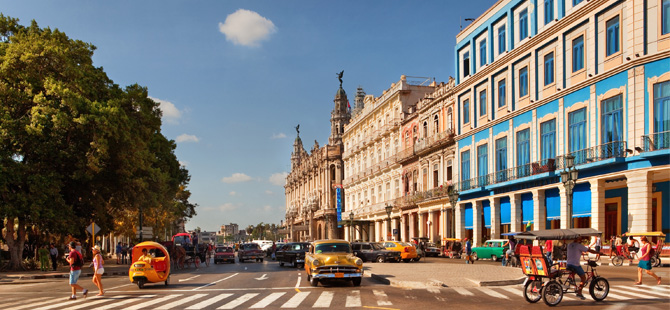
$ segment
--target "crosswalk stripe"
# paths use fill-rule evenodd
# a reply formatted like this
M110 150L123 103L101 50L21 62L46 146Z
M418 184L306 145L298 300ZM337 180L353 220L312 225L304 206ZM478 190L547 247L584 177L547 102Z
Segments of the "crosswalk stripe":
M473 296L474 294L468 290L467 290L463 288L454 287L453 290L457 292L458 294L466 296Z
M44 301L45 300L37 302L36 302L28 304L25 304L18 306L13 307L14 310L27 309L31 309L35 307L54 302L53 300L48 300ZM67 300L71 303L75 303L77 301ZM68 297L63 297L63 299L66 299Z
M607 296L607 298L612 298L620 300L628 300L633 298L631 297L625 296L614 293L613 293L610 291Z
M22 304L26 302L26 300L20 300L15 302L6 304L2 304L2 306L8 308L12 306ZM39 301L43 301L47 299L50 299L50 297L41 297L43 298L39 298L32 300L36 302Z
M267 296L260 301L250 307L252 309L261 309L267 306L282 296L286 294L285 292L276 292L278 293L273 293Z
M196 304L185 309L188 310L194 310L201 309L221 300L229 297L233 295L234 294L228 293L223 293L225 294L220 294Z
M249 293L244 295L216 309L232 309L242 304L260 294L257 293Z
M429 287L428 286L427 291L434 294L438 294L441 293L440 289L436 287Z
M494 297L498 298L509 299L506 295L501 294L497 292L492 289L481 287L480 287L476 289L478 289L488 295Z
M145 298L151 298L157 296L155 295L142 295L140 296L127 299L114 303L108 304L99 308L95 309L98 310L102 310L114 308L118 308L120 306L131 303L136 302L140 302Z
M129 297L128 295L119 295L121 296L105 297L101 297L93 301L84 303L71 307L67 307L68 310L74 310L78 309L87 308L91 306L92 305L101 304L116 299L123 299Z
M648 288L636 287L630 287L618 286L618 288L622 288L624 290L634 291L650 295L656 295L662 297L668 297L669 292L664 292L666 293L661 292L649 291Z
M355 290L350 292L352 293L348 295L347 294L345 307L360 307L362 306L360 296L360 292L359 290Z
M515 288L511 287L500 287L500 289L504 290L511 293L515 296L521 296L523 295L523 291L520 289Z
M155 299L145 302L137 304L131 307L126 308L123 310L138 310L152 305L161 303L168 300L184 295L182 294L170 294L172 295L167 295L160 298Z
M302 302L310 293L311 292L300 292L295 294L292 298L281 306L281 308L297 308Z
M641 285L641 287L642 287L653 290L654 291L662 292L666 294L670 294L670 287L668 286L657 286Z
M377 304L380 306L388 306L393 304L388 300L388 296L386 295L384 291L378 290L373 290L373 294L377 297Z
M329 308L334 295L334 293L330 291L325 291L321 293L321 294L315 303L314 302L313 308Z
M160 306L159 307L154 309L158 310L167 310L178 306L184 304L191 302L202 297L207 296L207 294L197 294L190 296L170 303Z

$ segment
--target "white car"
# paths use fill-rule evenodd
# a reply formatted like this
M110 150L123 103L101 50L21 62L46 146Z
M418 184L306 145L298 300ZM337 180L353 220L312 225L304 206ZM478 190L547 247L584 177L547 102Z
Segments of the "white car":
M272 247L272 244L273 242L269 240L254 240L253 243L257 243L265 253L268 249Z

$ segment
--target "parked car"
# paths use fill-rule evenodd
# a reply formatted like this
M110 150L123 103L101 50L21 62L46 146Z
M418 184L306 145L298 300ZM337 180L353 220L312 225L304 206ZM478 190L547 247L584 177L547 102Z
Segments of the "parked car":
M305 254L309 249L311 243L303 242L296 242L292 243L289 243L277 248L277 250L275 253L276 260L278 261L280 266L284 266L285 262L286 263L298 268L305 264Z
M428 257L438 257L440 254L440 250L434 243L430 242L426 243L425 244L425 256Z
M224 263L235 263L235 259L234 250L232 247L228 246L217 246L214 251L214 262L215 264L223 262Z
M508 246L502 247L508 241L504 239L494 239L486 241L481 247L473 247L472 252L473 258L477 260L481 258L490 258L495 261L496 261L502 258L508 247Z
M393 241L387 241L382 244L387 250L391 250L399 252L401 256L401 259L405 262L409 262L418 258L416 249L413 245L405 242Z
M388 250L380 243L372 242L355 242L351 244L354 255L360 258L364 261L388 262L399 262L401 259L401 255L398 251Z
M350 279L354 286L360 286L362 280L363 270L363 260L353 255L349 242L342 240L319 240L313 242L305 257L305 263L304 267L311 286L317 286L320 281L335 279Z
M260 247L257 243L245 243L240 245L238 252L238 258L241 263L248 259L255 260L258 262L263 262L264 257L264 253Z

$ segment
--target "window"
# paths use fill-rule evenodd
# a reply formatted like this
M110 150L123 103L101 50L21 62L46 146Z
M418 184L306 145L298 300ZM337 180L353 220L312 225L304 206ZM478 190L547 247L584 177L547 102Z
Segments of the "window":
M503 108L506 104L506 81L507 80L503 79L498 82L498 108Z
M453 114L451 106L447 111L447 128L445 128L449 130L453 129L452 124L452 122Z
M587 145L586 122L586 107L568 114L568 152L575 156L575 164L580 164L586 162L586 154L585 149Z
M552 0L544 0L544 23L545 25L551 22L554 18L554 1Z
M525 67L519 70L519 96L520 98L524 97L528 95L528 67Z
M480 112L480 116L485 116L487 112L487 97L486 90L480 92L479 101L480 99L480 104L479 108Z
M376 199L375 192L374 188L371 188L370 191L371 203L374 204L376 203Z
M662 30L660 34L665 35L670 33L670 0L663 0L662 3L661 19L662 19L661 24Z
M520 12L519 17L519 42L527 37L528 37L528 9L524 9Z
M505 137L496 140L495 143L496 177L496 182L503 182L507 180L506 176L507 162L507 138Z
M503 25L502 26L498 28L498 54L503 54L506 50L506 27L507 26ZM670 0L666 0L669 1L670 1Z
M433 128L434 133L438 133L440 129L439 128L439 119L438 115L435 115L434 118L434 130Z
M463 103L463 123L466 124L470 122L469 111L470 113L469 100L470 99L466 99Z
M572 5L573 7L577 5L583 1L584 0L572 0Z
M554 83L554 53L552 52L544 56L544 85L546 86Z
M387 182L386 185L386 200L390 200L391 199L390 190L390 183Z
M546 164L546 160L555 158L556 154L556 119L551 120L547 121L540 124L541 144L541 158L544 164Z
M483 66L487 64L486 49L486 40L482 40L480 43L479 47L480 61L480 66Z
M576 72L584 68L584 44L583 35L582 35L572 41L572 72Z
M655 149L665 149L670 148L670 81L659 83L654 85L654 104L653 121L654 139L651 140L654 142Z
M427 122L424 122L423 125L423 136L424 138L428 136L428 126Z
M463 181L465 188L469 188L469 187L465 181L468 181L470 178L470 151L466 151L461 153L461 181Z
M617 16L607 21L606 26L606 56L610 56L620 51L619 32L619 16Z
M400 195L400 185L399 180L395 180L395 197L399 197ZM390 183L389 184L390 186Z
M465 52L463 56L463 76L469 76L470 72L470 65L469 52Z
M477 157L478 171L478 175L479 179L478 186L484 186L488 184L486 177L488 173L488 157L487 155L488 149L486 144L477 147Z
M530 138L530 129L525 129L520 131L516 133L517 147L517 177L524 177L530 175L530 146L529 142Z
M601 107L602 115L602 126L601 130L602 134L602 144L606 144L603 148L603 156L608 157L619 156L621 152L621 141L623 140L622 133L623 133L622 126L623 107L622 102L622 95L618 95L618 96L604 100Z

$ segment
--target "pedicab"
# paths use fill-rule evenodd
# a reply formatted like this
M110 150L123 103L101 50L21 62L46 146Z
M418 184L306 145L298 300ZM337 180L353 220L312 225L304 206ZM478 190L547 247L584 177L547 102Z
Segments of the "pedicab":
M555 306L560 303L565 293L577 293L578 289L574 271L566 270L566 261L560 261L550 264L543 253L542 246L527 247L520 247L520 258L522 271L527 277L523 284L524 288L523 293L525 300L532 304L542 299L548 306ZM531 240L573 240L579 237L583 237L601 235L601 232L591 228L578 228L574 229L559 229L523 232L516 235L516 239ZM610 286L608 281L596 273L597 264L595 260L587 260L585 287L589 287L589 293L594 300L598 302L604 300L608 295Z
M140 289L142 289L146 283L156 283L163 282L167 285L169 285L170 277L170 257L167 249L159 243L147 241L134 246L132 252L133 261L130 267L128 275L131 282L137 284ZM150 256L150 259L142 260L140 259L143 254L143 249L147 249L147 256Z
M638 238L644 236L648 238L654 238L656 239L655 243L653 239L649 240L649 242L654 249L654 253L650 258L650 262L653 267L659 267L661 264L661 255L663 251L670 249L670 246L666 246L664 242L666 235L661 232L630 232L622 235L628 237L636 237ZM612 258L612 264L616 266L622 266L624 259L628 259L632 260L633 256L629 254L628 248L624 247L622 253Z
M444 247L443 256L443 257L454 258L461 258L460 252L461 253L462 252L462 248L463 248L461 239L453 238L443 238L442 240L444 244L443 249Z

